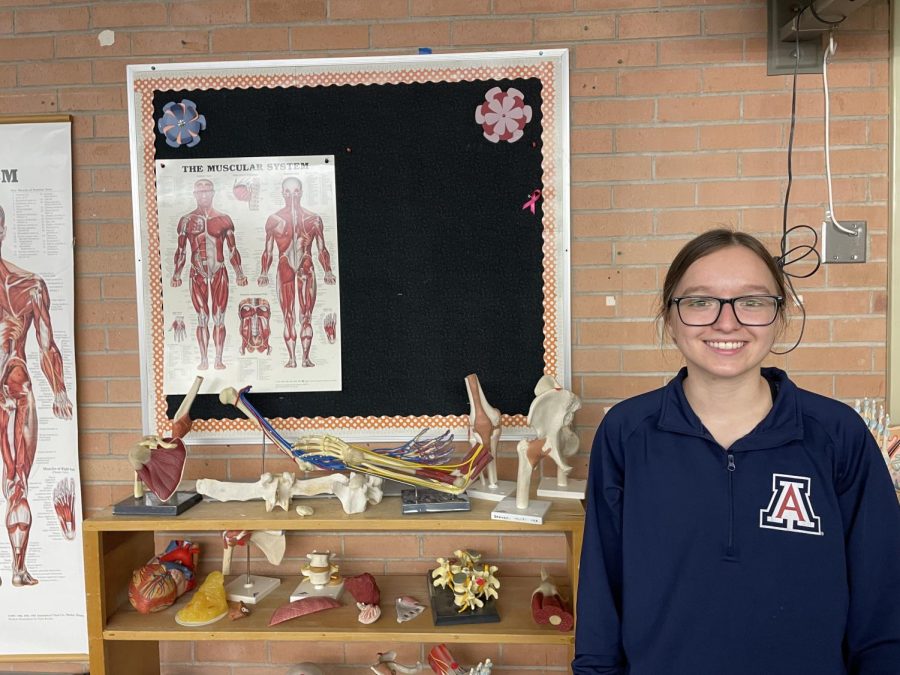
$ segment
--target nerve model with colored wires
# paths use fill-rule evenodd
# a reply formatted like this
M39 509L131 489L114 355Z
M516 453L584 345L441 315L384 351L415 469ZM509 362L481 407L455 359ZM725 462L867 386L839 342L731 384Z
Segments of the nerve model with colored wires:
M247 399L248 387L239 390L229 387L221 391L219 397L223 404L234 406L256 423L262 431L280 450L300 464L305 463L313 468L337 471L348 470L387 478L419 487L425 487L452 494L461 494L493 458L481 443L474 445L460 461L451 462L453 436L449 431L430 439L423 438L428 430L424 430L401 446L375 449L356 444L350 444L332 435L315 435L302 437L293 443L288 442Z

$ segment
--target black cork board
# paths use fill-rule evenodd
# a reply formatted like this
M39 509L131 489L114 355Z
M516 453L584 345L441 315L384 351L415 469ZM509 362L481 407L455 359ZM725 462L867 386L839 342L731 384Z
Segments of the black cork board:
M470 409L463 378L476 372L490 403L504 413L504 426L522 426L537 380L547 372L567 381L566 347L556 336L567 334L565 296L565 214L564 160L560 159L562 115L557 108L565 87L551 79L552 68L491 68L485 76L455 81L409 76L410 81L374 82L341 77L315 85L269 86L265 76L252 81L261 86L246 86L241 74L206 73L204 64L183 64L175 74L143 71L149 78L138 87L138 72L130 74L137 92L132 132L139 128L138 118L152 116L131 148L143 161L271 156L333 155L340 250L343 385L341 391L250 393L251 402L267 417L282 420L337 418L336 428L365 429L371 420L384 417L416 419L399 427L453 427ZM473 112L493 87L519 90L531 107L531 119L516 142L489 142ZM195 147L170 147L155 126L167 102L188 99L214 120ZM215 393L201 393L190 412L194 420L206 420L213 439L243 414L219 402ZM176 411L183 395L162 395L152 386L159 359L148 376L146 424L151 432ZM147 280L161 271L152 267L153 239L144 230L142 263L144 302L156 302ZM142 202L152 209L153 194L146 176L134 176ZM553 238L547 246L546 207L555 208ZM526 206L537 188L545 198ZM146 347L148 355L154 353L151 329ZM548 334L553 349L548 363ZM300 422L300 431L316 426ZM253 382L234 382L237 389ZM475 72L464 62L463 72Z

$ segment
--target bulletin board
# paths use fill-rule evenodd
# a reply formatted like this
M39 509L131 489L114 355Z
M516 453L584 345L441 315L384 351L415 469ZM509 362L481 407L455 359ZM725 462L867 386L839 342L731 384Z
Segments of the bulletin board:
M504 438L523 436L536 381L546 373L570 387L569 277L568 51L567 50L340 59L139 65L128 67L129 114L145 433L164 433L195 374L205 379L192 411L192 442L258 442L259 434L240 412L218 401L221 388L251 386L250 401L280 430L295 435L328 432L354 441L408 439L425 428L465 435L469 407L464 378L475 372L490 404L501 411Z

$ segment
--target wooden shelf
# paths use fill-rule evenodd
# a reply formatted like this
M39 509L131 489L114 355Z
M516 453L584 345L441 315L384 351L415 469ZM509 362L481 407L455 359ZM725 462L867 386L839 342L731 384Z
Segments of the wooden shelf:
M252 613L249 617L235 621L225 618L213 625L195 628L182 627L175 622L175 613L188 602L185 597L168 610L148 615L139 614L127 603L119 608L109 619L103 633L104 640L261 640L284 641L308 640L345 642L351 640L406 642L431 642L439 632L441 641L471 643L517 643L570 645L573 640L572 632L562 633L549 626L539 626L531 620L530 597L538 582L532 578L501 578L500 598L497 605L501 621L496 623L466 624L436 627L433 622L425 576L397 575L376 578L382 597L382 616L375 624L363 625L357 621L358 611L349 592L341 596L341 607L298 618L271 627L267 624L276 608L288 602L291 593L300 581L299 577L283 577L281 585L261 602L250 606ZM426 605L426 611L411 621L401 624L396 621L394 599L402 595L411 595Z
M196 531L236 529L282 529L294 531L432 531L445 530L468 531L523 531L536 532L581 530L585 511L578 500L555 500L542 525L491 520L490 513L497 504L483 500L472 500L470 512L428 513L404 515L400 512L400 503L398 497L386 497L380 504L369 506L364 513L349 515L344 513L338 500L331 498L303 500L303 504L311 507L316 511L312 516L300 517L293 510L285 511L278 508L267 514L262 501L240 502L201 502L179 516L167 517L113 515L111 506L95 514L84 522L84 531Z
M302 518L291 511L276 510L266 513L262 502L202 502L177 517L114 516L110 507L83 521L91 674L96 675L157 675L159 671L158 641L237 640L344 642L362 640L378 642L425 642L563 645L574 651L574 635L532 622L529 597L538 583L534 578L504 577L500 570L499 622L436 627L429 607L418 618L403 624L397 623L394 608L395 597L409 594L428 606L430 601L426 576L386 575L376 577L381 593L382 616L374 625L359 624L357 610L348 592L342 598L342 607L302 617L269 628L268 622L275 609L285 603L300 580L299 576L284 577L280 587L252 609L251 616L234 622L227 618L210 626L194 628L180 627L173 618L189 595L165 611L148 615L138 614L128 603L124 593L132 572L156 554L154 535L159 532L185 533L234 529L281 529L289 531L342 533L363 532L557 532L565 534L569 579L561 584L567 590L576 588L583 530L584 511L579 501L555 500L542 525L490 520L495 503L473 500L470 512L402 515L398 497L388 497L362 514L346 515L336 499L303 500L315 509L314 515Z

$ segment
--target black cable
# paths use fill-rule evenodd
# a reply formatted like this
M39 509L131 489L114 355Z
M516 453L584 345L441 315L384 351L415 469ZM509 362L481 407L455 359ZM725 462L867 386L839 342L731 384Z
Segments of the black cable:
M839 25L845 21L847 16L843 14L841 19L837 21L829 21L821 17L817 12L814 6L816 0L813 0L807 7L810 11L812 15L816 20L833 28ZM799 21L798 23L798 30L799 28Z
M799 346L803 336L807 317L804 305L793 285L792 278L807 278L815 274L821 265L821 258L815 247L818 241L816 230L807 225L799 225L789 229L787 225L790 194L793 180L792 169L792 159L793 145L796 123L797 79L800 57L799 32L799 22L804 8L796 15L795 46L795 60L792 84L791 117L788 145L787 167L788 183L786 188L783 211L782 235L780 243L781 255L775 260L781 268L791 296L801 311L801 331L793 346L784 351L771 350L772 354L781 355L788 354ZM813 234L813 245L803 244L787 249L787 239L795 231L808 228ZM789 271L788 266L811 255L815 256L816 263L813 269L805 274L796 274ZM806 8L813 7L811 2Z

